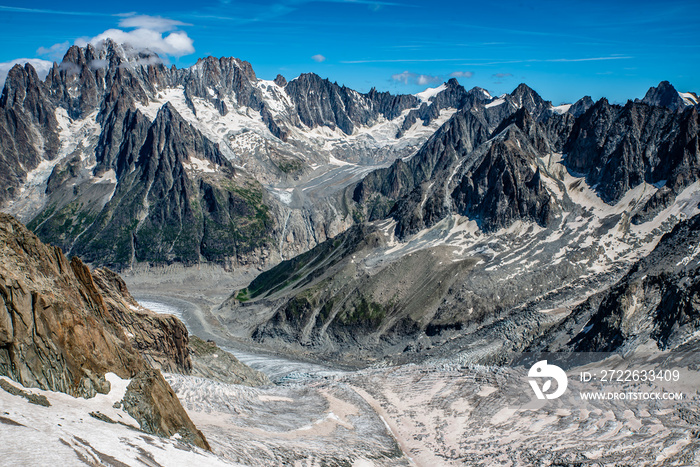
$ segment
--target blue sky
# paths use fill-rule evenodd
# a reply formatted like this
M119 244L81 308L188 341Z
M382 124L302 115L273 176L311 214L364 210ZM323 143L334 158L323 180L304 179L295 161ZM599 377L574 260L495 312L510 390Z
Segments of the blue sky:
M201 56L234 56L251 62L259 78L272 79L279 73L290 79L304 72L313 72L363 92L373 87L395 93L414 93L455 76L465 87L481 86L496 94L510 91L524 81L553 103L572 102L587 94L596 99L604 96L617 103L643 95L649 87L667 79L679 90L700 92L700 27L697 1L559 1L443 2L411 0L326 0L322 1L288 0L241 2L236 0L144 1L96 2L14 1L0 0L0 63L23 57L58 61L69 45L112 34L157 49L179 67L190 66Z

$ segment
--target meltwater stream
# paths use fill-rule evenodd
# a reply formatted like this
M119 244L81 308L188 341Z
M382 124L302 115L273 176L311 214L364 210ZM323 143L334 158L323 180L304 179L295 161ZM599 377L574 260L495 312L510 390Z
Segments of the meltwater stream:
M249 349L243 350L229 343L225 344L217 340L217 345L224 350L232 354L243 363L265 374L274 382L281 383L337 375L344 371L312 363L298 361L271 354L253 351ZM135 297L140 305L157 313L174 315L184 323L191 333L191 329L182 306L193 305L178 299L168 299L169 303L164 303L151 296L146 297L139 296Z

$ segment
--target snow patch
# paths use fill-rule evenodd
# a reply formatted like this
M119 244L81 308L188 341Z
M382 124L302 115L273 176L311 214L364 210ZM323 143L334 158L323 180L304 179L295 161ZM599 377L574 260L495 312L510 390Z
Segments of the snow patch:
M344 166L349 166L356 165L345 161L338 160L338 159L331 155L329 157L329 163L333 165Z
M499 98L485 105L485 108L489 108L501 105L505 103L506 102L505 99L501 98Z
M413 95L422 101L420 102L429 102L430 99L446 89L446 85L444 83L437 87L433 88L429 88L419 93Z
M191 156L190 156L188 161L184 161L183 164L184 167L191 170L206 173L216 173L216 165L210 161L201 159Z
M183 315L182 310L166 304L159 302L152 301L146 300L139 301L139 305L152 311L159 314L169 314L174 316L183 321Z
M268 191L282 202L285 204L290 205L292 201L292 195L294 188L279 189L275 188L268 188Z
M551 108L552 111L560 115L564 114L569 111L570 107L571 109L572 104L565 104L557 106Z

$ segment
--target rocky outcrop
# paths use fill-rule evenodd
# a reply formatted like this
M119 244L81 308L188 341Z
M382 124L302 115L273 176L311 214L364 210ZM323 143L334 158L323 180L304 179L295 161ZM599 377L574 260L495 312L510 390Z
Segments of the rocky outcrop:
M0 372L28 387L32 386L89 398L96 394L109 392L110 384L105 378L105 373L112 372L124 379L131 379L138 397L128 396L125 405L134 406L134 400L139 399L139 412L148 412L139 421L145 431L167 437L178 432L195 444L208 449L206 439L194 426L160 373L152 369L132 345L127 334L112 312L115 303L108 305L88 267L75 257L69 262L59 248L44 245L20 223L8 215L0 214L0 353Z
M517 109L525 108L531 116L532 115L535 120L540 120L549 116L552 105L550 101L545 101L538 93L524 83L520 83L513 92L506 96L506 100L512 104Z
M577 118L583 114L591 107L594 105L594 102L590 96L585 96L572 104L568 111L573 117Z
M471 108L486 103L490 98L489 94L480 88L476 87L467 92L458 82L456 79L452 78L443 85L444 89L428 99L429 103L423 102L419 108L411 110L406 116L396 136L397 138L401 138L418 120L422 120L423 126L427 126L434 120L440 116L440 111L449 108L458 109Z
M491 231L510 226L515 220L529 220L545 227L550 224L556 210L553 198L542 182L540 171L537 167L532 154L521 149L525 139L519 135L513 136L506 134L504 139L495 141L486 152L481 160L473 165L464 175L452 194L455 201L455 208L464 215L476 220L482 230Z
M264 249L273 227L262 186L249 176L239 176L216 145L185 121L169 102L162 107L154 121L150 122L126 100L119 99L106 119L97 150L97 175L113 169L117 179L111 199L102 206L91 201L91 192L45 211L28 224L43 240L56 243L64 249L91 261L118 269L138 261L195 263L202 260L239 264L247 261L251 252Z
M0 216L3 239L2 270L3 325L2 350L0 354L2 372L26 386L37 386L79 396L92 397L97 392L107 392L110 388L103 375L112 370L123 378L129 378L146 368L145 362L130 347L123 344L128 341L123 331L107 311L88 270L77 258L69 262L58 248L46 246L14 219L4 214Z
M300 122L309 127L326 126L332 129L338 128L346 134L352 134L356 125L366 125L373 122L381 115L390 119L395 117L403 110L417 104L417 98L410 96L395 99L391 96L373 91L366 95L362 95L355 91L322 78L317 75L311 73L301 75L286 85L285 91L293 101Z
M257 82L257 78L250 63L233 57L223 57L219 59L211 56L198 60L196 64L183 72L181 80L184 84L185 94L188 98L196 96L209 101L217 107L222 115L226 114L227 110L223 101L225 95L234 95L238 104L255 110L260 111L263 104L263 99L261 91L253 85Z
M386 169L380 169L370 173L360 182L353 187L348 188L347 193L362 211L362 217L370 221L383 218L391 214L397 201L409 195L423 183L429 183L434 180L439 180L438 187L450 181L442 177L446 171L465 158L490 135L482 119L475 112L463 110L457 113L430 138L414 157L407 161L399 159ZM399 228L400 235L415 230L416 226L410 228ZM438 220L445 212L440 212L431 217ZM401 218L397 215L397 220L401 223Z
M134 348L144 357L151 367L166 372L189 374L193 366L190 352L188 331L182 322L172 315L162 314L157 314L140 306L129 292L122 278L108 269L102 268L93 271L94 282L108 309L117 322L123 327L129 340Z
M211 449L203 434L194 425L182 407L176 395L170 386L163 378L158 370L151 369L138 373L131 381L121 402L123 409L136 420L144 431L151 433L156 433L166 437L170 437L177 434L186 442L197 445L207 450ZM181 410L173 410L173 407L179 407Z
M353 201L363 206L369 221L390 216L397 221L396 234L402 238L433 225L451 213L459 213L477 220L482 229L489 231L508 226L517 219L532 220L541 225L547 225L556 211L549 193L541 181L536 158L553 150L554 144L550 142L545 127L534 120L524 106L508 118L494 131L490 142L484 144L490 137L482 113L474 110L457 112L408 162L397 160L391 167L373 172L355 186L352 192Z
M697 179L700 150L700 144L698 135L699 121L697 109L693 107L677 112L661 107L629 102L623 107L609 104L606 99L602 99L576 120L565 148L566 166L572 171L586 175L589 185L597 187L597 192L604 201L614 204L630 189L644 182L665 185L676 193Z
M184 324L174 316L167 314L158 314L139 305L129 292L123 280L120 276L106 268L100 268L93 271L94 282L108 309L117 321L124 329L131 344L148 363L153 368L169 373L176 373L201 377L232 384L255 386L271 384L267 376L241 363L235 356L221 349L213 341L204 341L196 336L189 334Z

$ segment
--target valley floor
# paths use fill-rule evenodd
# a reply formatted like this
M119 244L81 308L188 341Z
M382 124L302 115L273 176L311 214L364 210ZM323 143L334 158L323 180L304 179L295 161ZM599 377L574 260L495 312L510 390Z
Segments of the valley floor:
M700 465L700 442L697 437L700 409L696 396L697 377L687 378L665 390L685 390L685 401L581 401L578 395L590 387L570 376L569 391L557 400L537 401L529 387L526 368L496 367L451 363L413 364L348 371L298 361L250 348L241 353L242 343L223 339L208 316L215 301L224 298L213 289L193 295L184 282L196 289L198 285L182 271L169 276L171 281L180 280L184 283L151 289L145 275L126 278L135 296L161 311L180 312L192 333L210 332L224 348L230 344L243 362L268 373L279 385L261 388L228 385L193 377L168 374L167 378L196 425L203 431L220 461L250 465L479 465ZM619 391L638 390L638 384L618 387ZM230 276L226 280L235 283L237 277Z

